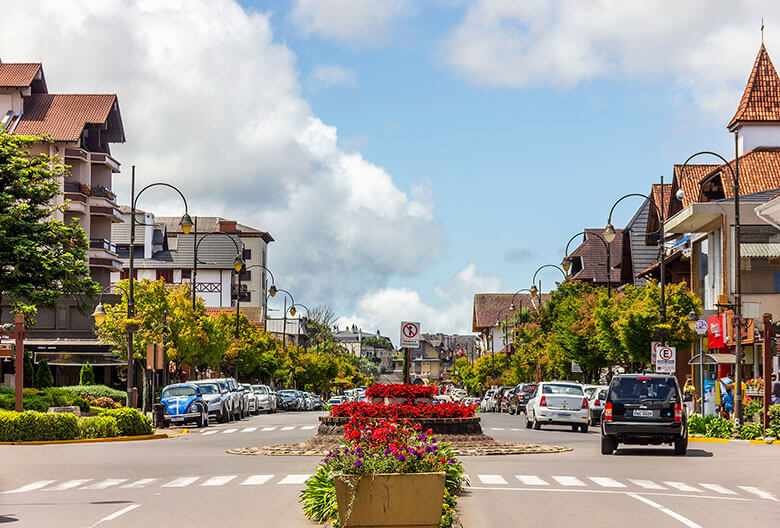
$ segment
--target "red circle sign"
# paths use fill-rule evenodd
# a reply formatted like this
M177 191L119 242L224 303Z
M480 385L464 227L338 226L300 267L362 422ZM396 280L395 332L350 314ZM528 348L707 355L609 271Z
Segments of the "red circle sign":
M416 325L411 323L407 323L409 324L404 325L402 331L405 337L409 338L413 338L417 335L418 331L418 329Z
M663 348L658 349L657 354L659 359L666 361L667 361L671 360L673 356L673 352L671 348L667 347L661 347Z

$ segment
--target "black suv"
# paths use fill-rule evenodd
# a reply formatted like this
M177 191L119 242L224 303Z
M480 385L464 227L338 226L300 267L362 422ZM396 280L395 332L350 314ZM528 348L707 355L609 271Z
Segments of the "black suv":
M684 455L687 450L688 439L687 420L684 410L682 395L678 382L674 376L655 374L622 374L614 377L609 385L601 427L601 454L611 454L616 450L619 443L639 445L647 445L674 444L675 455Z
M518 384L509 399L509 413L515 415L525 411L527 402L536 387L536 383L525 384Z

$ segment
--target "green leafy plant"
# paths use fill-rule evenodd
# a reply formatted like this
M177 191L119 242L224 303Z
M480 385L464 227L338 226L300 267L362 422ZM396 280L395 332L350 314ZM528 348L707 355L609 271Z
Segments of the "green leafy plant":
M77 416L67 413L43 413L31 411L21 413L10 411L0 411L0 441L11 442L38 441L69 440L77 438L79 430Z
M689 416L687 421L688 425L689 434L694 435L699 435L703 436L706 435L707 429L707 418L711 417L703 417L697 414L692 414L694 415Z
M732 437L733 427L733 422L722 417L718 416L716 417L707 417L712 419L708 421L706 428L706 436L713 438L721 438L726 439Z
M120 409L111 409L103 411L100 416L109 416L116 419L120 436L136 436L152 434L151 419L136 409L130 408L122 408Z
M760 423L756 422L747 422L740 427L738 432L739 438L746 440L752 440L757 439L762 437L763 433L763 429Z
M35 374L35 387L41 389L51 387L53 384L53 377L50 369L48 365L48 361L44 359L39 362Z
M59 388L51 387L42 390L32 389L24 389L23 396L23 406L25 410L45 412L51 407L78 406L82 412L89 412L89 403L85 400L77 395ZM0 409L14 410L15 406L15 401L13 389L0 390Z
M304 513L307 518L319 523L324 523L338 518L338 508L335 488L329 468L324 465L320 465L314 474L306 482L306 487L301 491L300 498Z
M84 398L91 397L95 398L108 397L115 401L120 402L126 401L126 392L114 389L104 385L78 385L76 386L65 386L60 388Z
M88 385L95 385L94 371L92 366L88 362L81 367L79 378L79 385L83 386Z
M80 418L78 421L78 434L79 438L103 438L118 437L120 433L117 420L112 416L99 415L99 416Z

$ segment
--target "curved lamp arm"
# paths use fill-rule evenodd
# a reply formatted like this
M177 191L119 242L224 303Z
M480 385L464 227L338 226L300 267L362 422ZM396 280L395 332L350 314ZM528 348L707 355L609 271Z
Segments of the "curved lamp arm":
M592 235L596 236L604 245L606 251L609 252L609 246L606 240L602 236L597 233L593 232L588 233L583 231L572 236L567 243L565 249L564 255L564 259L562 265L567 274L571 265L571 260L569 256L569 248L572 241L577 237L581 235L585 236ZM608 273L612 263L606 263Z
M137 202L141 194L146 190L152 187L158 186L162 186L170 188L176 191L180 196L184 202L185 208L185 213L180 221L180 225L184 234L189 234L194 224L188 212L188 203L183 193L176 187L170 184L163 182L156 182L146 186L137 193L131 205L131 209L134 214L137 204ZM142 222L138 222L133 213L131 221L135 224L147 226L152 224L147 224Z
M301 303L296 303L291 306L291 309L297 306L297 307L301 307L305 309L307 314L307 318L310 319L311 319L310 312L308 308L304 305ZM294 316L295 314L293 313L292 315Z
M268 272L272 280L272 285L276 284L275 283L275 279L270 269L267 268L267 267L260 264L254 264L244 268L247 270L258 267L263 269Z
M227 233L219 232L214 232L203 234L201 238L196 242L194 250L195 256L201 243L201 242L209 236L216 235L222 235L228 237L234 244L237 254L233 264L234 270L238 273L244 268L245 262L243 259L243 242L240 247L239 244L234 237ZM198 263L207 264L207 262L201 261L198 258Z

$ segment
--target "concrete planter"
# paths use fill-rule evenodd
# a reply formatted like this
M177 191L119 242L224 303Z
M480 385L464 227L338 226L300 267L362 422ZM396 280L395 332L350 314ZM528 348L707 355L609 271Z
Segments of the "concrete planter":
M445 482L445 473L432 473L393 474L381 473L362 475L339 475L334 478L339 512L339 521L343 528L395 527L404 528L437 528L440 523Z

